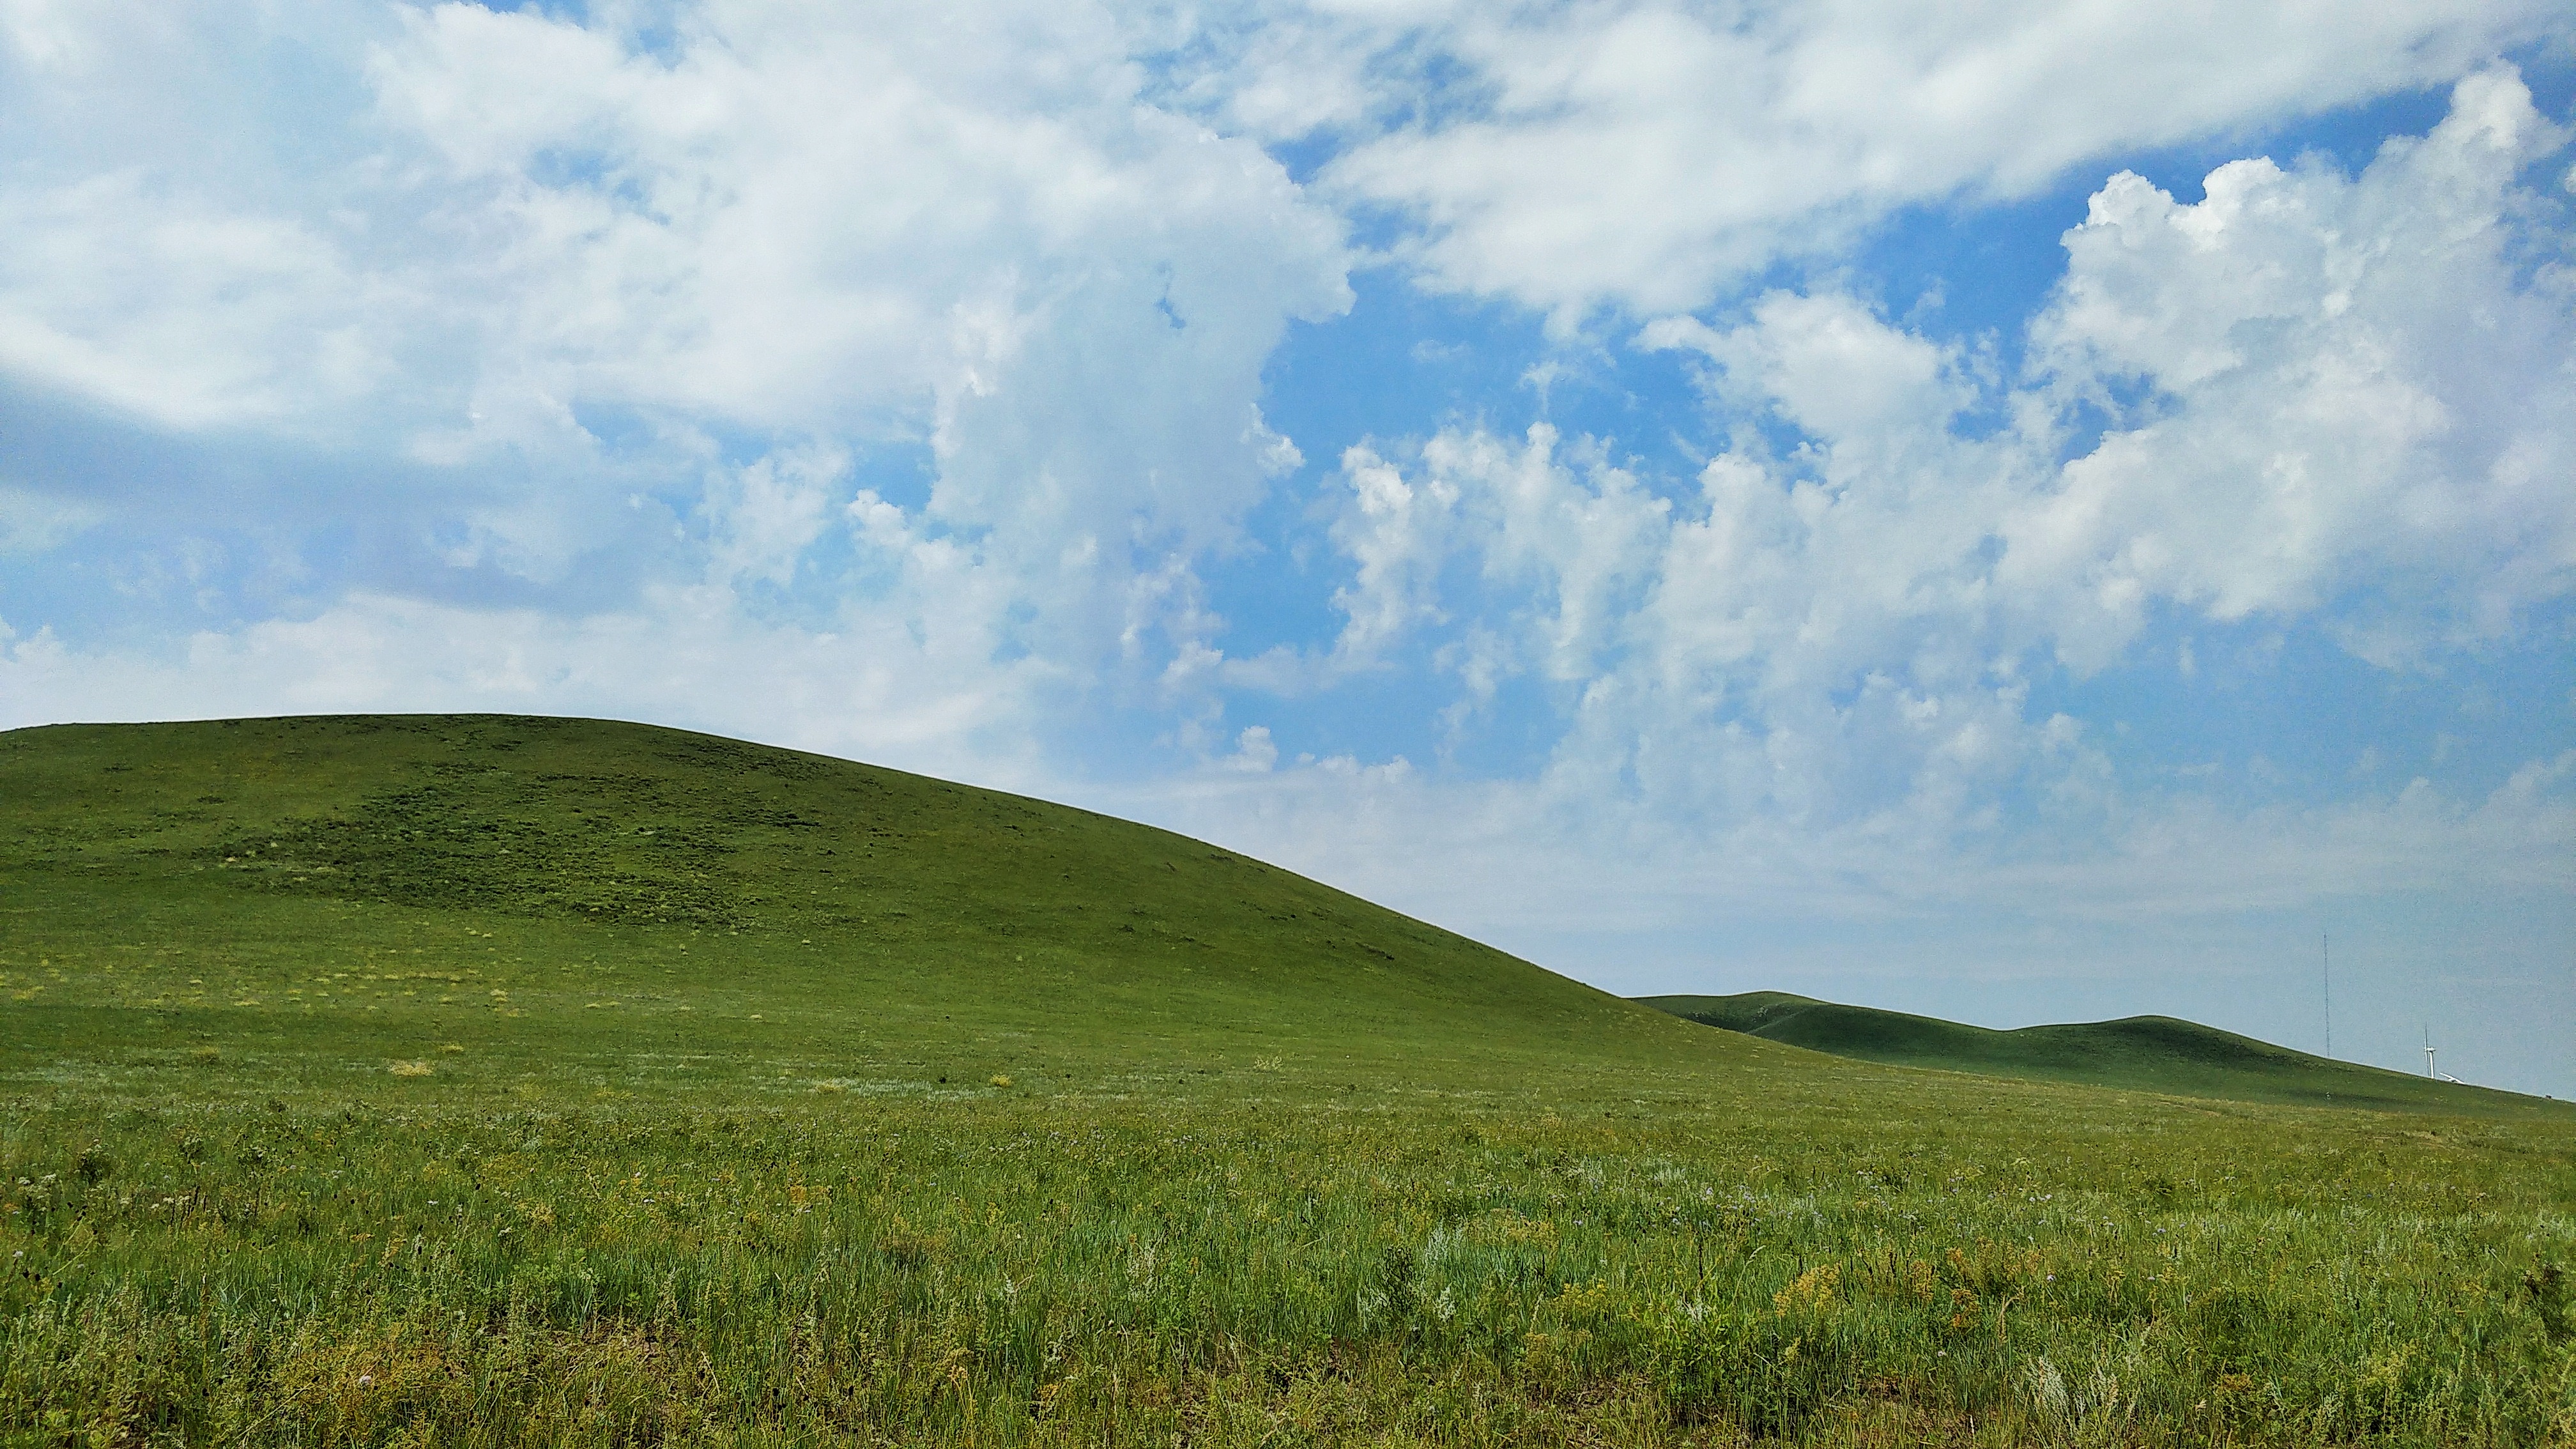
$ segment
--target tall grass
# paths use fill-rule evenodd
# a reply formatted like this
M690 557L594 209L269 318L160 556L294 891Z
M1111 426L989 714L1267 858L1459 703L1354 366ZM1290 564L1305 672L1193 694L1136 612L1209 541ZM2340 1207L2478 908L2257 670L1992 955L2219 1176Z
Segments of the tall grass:
M996 1092L972 1101L812 1099L711 1111L623 1102L566 1109L14 1104L0 1140L6 1202L0 1421L30 1442L651 1443L738 1439L899 1443L1744 1442L2541 1445L2576 1435L2568 1144L2535 1155L2522 1136L2451 1124L2429 1142L2374 1118L2207 1122L2190 1160L2132 1161L2121 1137L2070 1117L1898 1132L1813 1110L1766 1122L1454 1106L1041 1099Z

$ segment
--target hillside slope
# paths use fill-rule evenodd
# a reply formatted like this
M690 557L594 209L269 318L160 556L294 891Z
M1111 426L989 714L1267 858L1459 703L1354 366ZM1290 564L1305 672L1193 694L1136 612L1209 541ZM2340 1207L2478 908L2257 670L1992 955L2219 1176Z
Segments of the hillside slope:
M1753 1086L1782 1110L1859 1090L1912 1090L1844 1058L1999 1070L1965 1049L1854 1049L1866 1033L1800 1012L1750 1033L1714 1033L1273 867L1146 825L850 762L639 724L503 716L355 716L25 729L0 735L0 1088L100 1091L143 1097L374 1092L394 1073L422 1092L517 1095L761 1092L1162 1094L1183 1083L1244 1098L1406 1090L1524 1101L1575 1090L1646 1104ZM2108 1073L2020 1050L2016 1075L2268 1100L2327 1100L2237 1064ZM2515 1115L2559 1105L2457 1092L2333 1095L2337 1103Z
M859 1091L962 1086L1016 1073L1101 1088L1184 1072L1393 1073L1509 1089L1532 1069L1649 1058L1714 1063L1798 1057L1775 1047L1710 1046L1696 1029L1290 873L1167 832L1055 805L813 755L640 725L549 718L411 716L47 727L0 734L0 1074L63 1076L233 1052L302 1080L414 1058L441 1074L687 1083L748 1068Z
M1923 1016L1826 1002L1788 993L1763 991L1727 996L1663 996L1640 998L1643 1003L1704 1025L1844 1057L1886 1064L2237 1100L2456 1112L2538 1109L2558 1105L2488 1089L2448 1083L2310 1055L2183 1020L2152 1015L2102 1022L1991 1030Z

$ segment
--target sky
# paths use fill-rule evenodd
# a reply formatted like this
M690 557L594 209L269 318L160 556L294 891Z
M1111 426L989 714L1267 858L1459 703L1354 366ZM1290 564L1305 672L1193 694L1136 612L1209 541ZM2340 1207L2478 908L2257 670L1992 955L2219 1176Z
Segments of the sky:
M376 4L0 1L0 725L376 710L487 710L642 719L820 751L1100 808L1255 853L1623 994L1781 989L2001 1026L2163 1012L2315 1051L2346 1058L2505 1087L2576 1096L2576 18L2551 0L2131 4L1229 2Z

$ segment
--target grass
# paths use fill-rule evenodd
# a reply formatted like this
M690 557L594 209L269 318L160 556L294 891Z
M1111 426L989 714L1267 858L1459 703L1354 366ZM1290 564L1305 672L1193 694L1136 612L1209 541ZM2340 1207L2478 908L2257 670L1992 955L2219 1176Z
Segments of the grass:
M14 1443L1799 1444L2539 1444L2576 1442L2576 1123L2543 1102L2514 1117L2251 1104L1877 1067L1699 1026L1619 1001L1279 871L1144 827L857 766L657 730L572 721L420 718L30 730L0 736L0 1437Z
M642 726L489 717L303 720L23 730L0 736L0 782L12 819L5 856L11 985L37 1007L0 1048L0 1068L141 1058L87 1055L87 1044L181 1039L180 1023L227 1038L290 1085L417 1051L418 1034L475 1045L475 1063L530 1062L589 1081L653 1070L690 1083L734 1080L747 1057L878 1086L980 1081L998 1070L1037 1084L1127 1076L1150 1083L1250 1054L1503 1080L1576 1039L1616 1052L1657 1051L1700 1034L1482 946L1200 842L1100 816L863 766Z
M2175 1018L2155 1016L1997 1031L1911 1014L1824 1002L1788 993L1764 991L1725 996L1664 996L1640 998L1642 1004L1708 1026L1862 1061L2234 1100L2521 1117L2554 1115L2556 1105L2531 1097L2322 1058Z

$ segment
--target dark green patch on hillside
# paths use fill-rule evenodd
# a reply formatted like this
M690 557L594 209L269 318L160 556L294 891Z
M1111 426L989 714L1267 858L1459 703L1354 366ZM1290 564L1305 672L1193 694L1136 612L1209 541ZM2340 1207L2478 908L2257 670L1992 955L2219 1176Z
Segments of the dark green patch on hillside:
M1825 1002L1788 993L1763 991L1727 996L1676 995L1639 998L1643 1003L1705 1025L1848 1058L1887 1064L2247 1101L2471 1113L2546 1111L2564 1104L2330 1060L2171 1017L2144 1016L2104 1022L1992 1030L1912 1014Z

